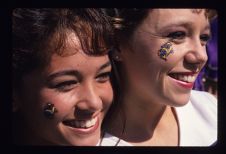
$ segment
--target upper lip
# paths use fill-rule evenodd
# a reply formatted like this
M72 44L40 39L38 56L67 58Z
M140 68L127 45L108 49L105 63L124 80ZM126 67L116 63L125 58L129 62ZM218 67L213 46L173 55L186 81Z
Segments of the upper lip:
M176 74L189 75L194 75L198 73L196 72L171 72L168 74Z
M194 75L199 73L199 69L198 69L194 71L174 71L167 73L170 74L177 74L190 75Z
M85 121L90 120L95 118L100 114L98 113L93 113L91 114L84 114L86 115L81 114L77 114L72 118L73 117L69 118L69 117L66 119L62 121Z
M97 111L86 110L82 110L78 108L76 108L74 112L75 112L74 116L78 119L84 120L88 120L94 118L98 115L99 112Z
M83 118L69 118L62 121L86 121L96 118L96 116L92 116L92 117L87 118L89 117Z
M172 71L167 74L177 74L190 75L198 74L199 73L201 69L198 67L197 67L193 69L187 69L181 70L183 69L179 70L170 70Z
M88 120L83 120L69 119L62 122L63 124L71 127L78 128L90 128L90 127L95 125L98 119L96 118L98 117L93 117L95 118L86 119Z
M69 116L63 120L63 122L78 121L86 121L91 120L95 118L97 118L100 113L101 112L95 111L97 112L85 110L80 110L78 109L74 111L75 113L74 115L69 117Z
M189 83L191 83L195 82L197 76L197 72L173 72L168 74L170 77L175 79L178 80Z

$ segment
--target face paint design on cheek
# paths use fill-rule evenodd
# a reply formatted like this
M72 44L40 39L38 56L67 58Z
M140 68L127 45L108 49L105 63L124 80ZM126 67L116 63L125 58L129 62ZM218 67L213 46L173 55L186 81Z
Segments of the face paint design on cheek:
M56 108L55 109L54 104L50 103L47 103L44 107L43 112L45 117L49 119L52 119L53 118L55 113L58 112Z
M172 54L174 52L172 47L172 43L170 42L166 42L166 43L162 45L160 50L158 50L158 56L162 59L166 61L168 56L170 55L168 54Z

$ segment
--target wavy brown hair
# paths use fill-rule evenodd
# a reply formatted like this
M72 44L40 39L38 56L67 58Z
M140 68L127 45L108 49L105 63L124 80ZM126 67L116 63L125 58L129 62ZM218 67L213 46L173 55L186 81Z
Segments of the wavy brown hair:
M69 54L75 54L73 53L65 53L63 52L67 42L68 33L71 32L75 34L78 38L80 42L82 48L85 53L94 56L107 54L109 50L113 47L112 40L113 35L112 31L112 27L106 16L102 13L101 9L94 9L90 8L86 9L66 9L61 8L59 9L51 8L33 9L18 8L13 10L12 15L12 57L13 79L14 86L19 84L20 80L23 75L28 73L35 69L45 66L48 62L51 55L55 53L62 56L66 56Z

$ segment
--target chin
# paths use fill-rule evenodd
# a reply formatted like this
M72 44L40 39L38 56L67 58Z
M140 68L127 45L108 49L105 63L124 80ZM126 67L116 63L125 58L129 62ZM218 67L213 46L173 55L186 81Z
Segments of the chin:
M80 139L76 139L76 141L71 144L74 146L96 146L98 144L99 140L99 137L98 140L95 136L95 138L89 137L91 138Z
M74 127L68 126L62 123L61 124L59 130L59 134L61 134L61 138L68 144L66 145L77 146L96 146L98 143L100 139L100 134L101 128L100 123L102 120L102 119L95 121L95 124L87 128L78 127Z
M178 95L172 99L172 106L176 107L180 107L185 105L189 102L190 94L185 94L183 95Z

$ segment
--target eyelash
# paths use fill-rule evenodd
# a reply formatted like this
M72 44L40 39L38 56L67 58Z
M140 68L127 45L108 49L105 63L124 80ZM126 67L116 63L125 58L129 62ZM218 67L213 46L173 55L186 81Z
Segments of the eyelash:
M167 35L167 37L171 40L169 41L173 41L175 43L180 43L185 39L186 35L186 33L182 31L174 31L176 32L172 32Z
M98 82L103 83L107 81L109 81L111 74L111 72L105 72L100 74L99 74L96 78Z
M168 37L172 39L172 40L179 39L183 39L186 35L186 33L181 31L177 31L175 32L170 33L166 36Z
M170 33L167 35L168 39L169 37L171 41L178 42L179 44L179 41L183 41L183 38L184 40L187 34L185 32L181 31L177 31L175 32ZM208 34L202 34L201 36L200 34L200 39L202 42L202 43L206 44L209 40L210 39L210 35Z
M207 43L210 39L210 35L208 34L202 34L200 37L200 38L202 41Z
M59 83L52 87L54 88L58 91L62 92L66 92L71 90L74 86L77 86L75 85L79 83L79 82L75 80L69 80L71 81L66 81ZM96 78L97 82L101 83L105 83L105 82L109 81L111 74L111 72L107 72L99 74Z
M78 81L72 80L68 81L62 82L54 86L54 88L55 88L59 91L66 92L70 90L77 84L78 84Z

